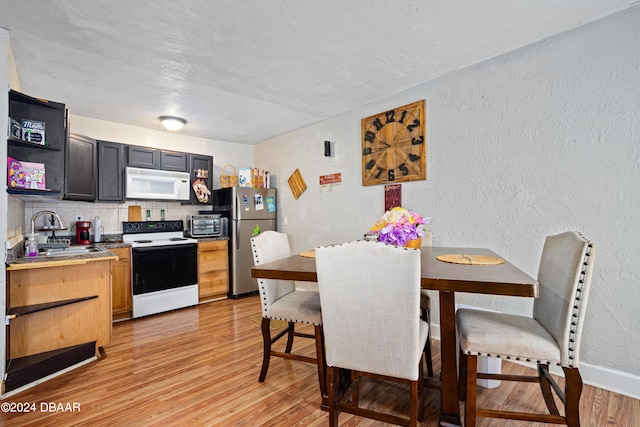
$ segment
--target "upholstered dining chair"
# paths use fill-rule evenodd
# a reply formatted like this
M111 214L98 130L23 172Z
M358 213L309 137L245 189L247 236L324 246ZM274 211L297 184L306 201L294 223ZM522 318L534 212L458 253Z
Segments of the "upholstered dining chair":
M582 380L578 369L580 344L584 317L586 310L594 260L595 245L577 232L567 232L547 237L543 249L538 273L539 297L534 300L533 317L465 309L460 309L455 316L460 341L461 399L465 401L465 427L474 427L477 417L504 418L579 426L579 404L582 388ZM549 414L538 414L476 408L476 378L539 383ZM486 356L537 363L537 376L523 376L477 373L477 356ZM565 376L564 392L549 373L549 365L561 366ZM557 394L564 407L564 415L560 415L552 391Z
M264 383L268 370L271 356L317 364L321 395L326 397L326 371L323 348L322 322L319 296L318 292L308 291L296 291L293 281L265 279L258 279L258 285L262 309L262 317L261 328L263 339L263 360L259 381ZM271 262L291 255L287 234L274 231L265 231L251 238L252 249L255 265ZM292 352L294 337L313 338L316 342L316 358L300 355ZM272 319L282 320L288 322L288 326L271 338L270 324ZM314 325L314 335L296 332L295 323L309 324ZM273 350L272 345L286 334L287 342L284 352Z
M422 361L424 348L428 334L428 325L420 319L420 252L416 249L402 248L371 241L356 241L337 245L316 248L316 267L322 312L326 359L328 371L329 416L330 426L337 426L340 411L395 424L415 426L418 419L423 419L423 400ZM389 412L382 412L359 406L360 376L380 378L409 384L410 396L410 409L408 419ZM340 369L351 370L351 396L346 392L340 397Z

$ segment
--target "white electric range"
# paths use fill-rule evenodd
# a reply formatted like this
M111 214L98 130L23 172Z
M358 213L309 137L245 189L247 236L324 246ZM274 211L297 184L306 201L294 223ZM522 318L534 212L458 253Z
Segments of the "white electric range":
M197 239L184 237L184 226L182 220L167 221L123 222L123 241L132 245L132 278L133 310L132 317L136 318L198 304L197 261Z

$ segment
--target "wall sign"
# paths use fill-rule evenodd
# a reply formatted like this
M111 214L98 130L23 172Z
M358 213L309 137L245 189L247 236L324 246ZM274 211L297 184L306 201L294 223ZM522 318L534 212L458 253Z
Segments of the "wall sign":
M341 173L334 173L332 174L323 175L319 177L320 191L322 192L323 189L327 189L330 193L333 187L341 184L342 180L341 179Z
M402 197L401 184L389 184L384 186L385 212L395 207L402 207Z
M319 177L319 179L320 185L324 185L341 183L341 173L335 173L333 174L323 175Z

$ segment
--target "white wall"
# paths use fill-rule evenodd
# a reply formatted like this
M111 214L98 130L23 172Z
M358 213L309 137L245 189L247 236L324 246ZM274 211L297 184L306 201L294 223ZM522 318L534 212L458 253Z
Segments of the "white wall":
M435 246L490 247L535 278L545 236L568 230L579 230L595 242L598 248L589 311L585 323L582 350L584 380L640 398L640 309L640 227L638 223L640 176L640 6L622 13L460 71L319 124L261 143L255 147L256 166L271 170L280 189L279 228L291 235L295 252L321 245L359 238L383 211L383 186L361 187L360 118L425 98L427 106L428 180L402 184L404 205L431 217ZM530 314L532 300L459 294L458 302L514 313ZM293 199L286 179L298 167L309 188L297 201ZM318 176L341 171L344 182L330 192L319 192ZM335 142L335 157L323 158L323 140ZM616 380L629 380L627 386L617 387Z

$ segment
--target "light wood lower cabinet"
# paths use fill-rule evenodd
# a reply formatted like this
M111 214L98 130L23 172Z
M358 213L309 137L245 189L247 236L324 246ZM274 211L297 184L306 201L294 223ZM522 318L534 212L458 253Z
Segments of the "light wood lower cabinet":
M112 287L112 317L113 321L132 318L132 297L131 274L131 248L126 248L112 248L109 250L119 257L118 261L112 261L111 269Z
M7 307L5 317L7 340L7 362L1 390L3 394L32 385L63 370L75 367L99 357L98 348L109 343L112 331L110 266L115 257L109 255L99 259L77 259L10 264L7 268Z
M228 244L227 240L217 240L215 241L202 241L198 242L198 271L199 299L201 302L212 299L226 297L228 290Z

